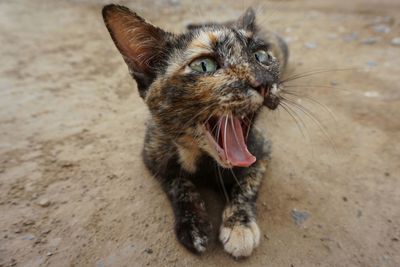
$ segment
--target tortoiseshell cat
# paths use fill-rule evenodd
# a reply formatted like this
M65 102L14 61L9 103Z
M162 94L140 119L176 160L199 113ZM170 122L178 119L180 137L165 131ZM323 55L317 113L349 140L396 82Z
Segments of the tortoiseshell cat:
M260 242L260 231L256 221L256 201L258 190L269 160L270 145L253 126L259 112L264 105L273 110L279 105L279 85L280 74L286 64L288 56L287 46L278 36L268 32L262 33L255 23L255 12L250 8L236 21L222 24L210 23L202 25L190 25L185 33L179 35L166 32L150 24L126 7L115 5L106 5L103 10L103 18L114 42L128 66L131 75L136 80L140 95L145 101L151 113L144 144L143 157L146 166L159 181L171 201L175 216L175 230L178 240L192 252L200 253L206 250L211 229L204 202L196 188L199 183L211 187L224 185L228 199L222 215L219 237L226 251L235 257L249 256Z

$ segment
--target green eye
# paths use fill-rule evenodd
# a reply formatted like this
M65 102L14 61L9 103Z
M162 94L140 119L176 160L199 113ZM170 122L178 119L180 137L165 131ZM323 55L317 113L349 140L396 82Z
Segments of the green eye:
M217 62L214 60L210 58L201 58L194 61L189 65L191 69L192 69L198 72L205 73L214 72L217 68Z
M264 50L259 50L255 52L254 55L257 61L263 64L268 64L272 57L271 57L269 53Z

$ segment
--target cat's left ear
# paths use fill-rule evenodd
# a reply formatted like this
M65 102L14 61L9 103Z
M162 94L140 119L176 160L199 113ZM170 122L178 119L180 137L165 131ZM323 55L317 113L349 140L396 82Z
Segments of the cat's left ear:
M156 77L157 65L163 58L165 45L167 38L170 34L148 23L142 18L127 8L122 6L112 4L104 7L102 12L104 21L109 32L115 44L128 66L131 74L137 83L140 95L144 98L147 89Z
M236 22L235 24L236 28L246 30L244 31L249 31L253 32L256 31L256 18L255 13L252 7L249 7L239 18Z

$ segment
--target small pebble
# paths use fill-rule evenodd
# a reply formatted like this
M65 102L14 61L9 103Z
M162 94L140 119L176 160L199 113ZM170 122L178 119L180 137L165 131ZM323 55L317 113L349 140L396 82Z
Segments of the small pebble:
M376 67L378 64L376 61L370 60L367 62L367 65L370 67Z
M368 91L364 93L364 96L373 98L381 96L380 95L378 92L374 91Z
M145 252L149 254L152 254L153 252L154 251L150 248L146 248L148 249L145 249Z
M64 168L69 168L74 166L74 164L72 163L68 163L70 162L61 164L61 167Z
M329 83L333 86L337 86L339 83L336 81L332 81Z
M45 243L46 242L45 238L43 241L41 238L37 238L34 243L36 244Z
M173 6L177 6L180 5L180 0L170 0L170 2Z
M12 258L10 264L9 262L9 266L16 266L17 264L17 263L16 259Z
M362 211L361 210L357 210L357 216L359 219L362 215Z
M318 46L316 44L312 42L308 42L307 44L306 42L304 46L308 49L314 49Z
M353 33L345 35L344 37L343 35L343 40L347 42L352 42L358 39L358 33L353 32Z
M308 16L310 19L314 19L319 17L320 15L320 13L316 11L310 11L308 14Z
M386 34L390 32L391 30L392 29L388 26L384 24L381 24L373 26L373 30L376 32L380 33L384 33Z
M374 37L371 37L361 40L361 43L365 45L371 45L375 44L380 41L380 38Z
M395 37L397 38L393 38L391 41L391 45L396 46L400 46L400 37Z
M52 256L54 254L51 252L47 252L46 256L47 255L48 256Z
M44 207L48 207L50 204L51 203L48 199L44 198L40 200L39 200L38 204L40 205L38 206Z
M109 180L113 180L118 178L118 176L114 174L109 174L111 175L107 175L107 177Z
M384 17L379 16L375 18L374 19L370 24L371 25L376 25L384 23L389 24L393 24L394 20L394 18L390 16L382 16Z
M330 40L334 40L338 38L338 35L334 33L331 33L327 35L327 38Z
M27 234L27 235L22 237L23 240L32 240L36 237L35 236L31 234Z
M31 219L27 219L25 220L21 223L25 226L30 226L35 224L35 221Z
M105 267L105 264L103 260L101 258L100 260L96 262L96 267Z
M391 259L392 258L388 255L383 255L382 259L383 257L383 260L387 261Z
M293 209L291 212L292 219L294 220L295 224L300 225L306 221L309 217L310 215L309 213L304 211L300 211L296 209Z
M290 43L294 42L293 41L293 38L288 36L286 37L284 37L284 41L289 44Z
M41 235L46 235L50 233L51 231L51 229L48 229L43 231L42 230Z

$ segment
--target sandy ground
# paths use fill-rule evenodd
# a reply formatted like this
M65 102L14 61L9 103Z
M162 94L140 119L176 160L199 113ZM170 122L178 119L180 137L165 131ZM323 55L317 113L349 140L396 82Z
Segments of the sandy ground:
M290 43L292 56L288 75L316 70L348 69L344 71L331 71L292 81L288 87L329 107L334 116L312 100L303 97L295 100L312 110L326 130L322 131L314 121L297 110L303 134L290 116L283 110L272 112L265 111L258 125L274 142L273 160L262 187L258 205L260 227L263 233L261 245L249 259L234 262L215 239L204 256L193 256L178 244L174 237L172 211L158 184L144 167L140 157L146 120L148 113L122 60L108 36L100 15L101 6L109 1L26 1L0 1L0 266L303 266L400 266L400 47L391 44L393 38L400 37L400 2L395 0L375 1L278 1L254 3L247 1L239 1L228 4L223 1L127 1L123 2L156 24L172 31L181 31L188 22L217 19L221 21L237 17L248 4L256 6L261 24L280 32ZM221 207L212 194L208 205L218 222Z

